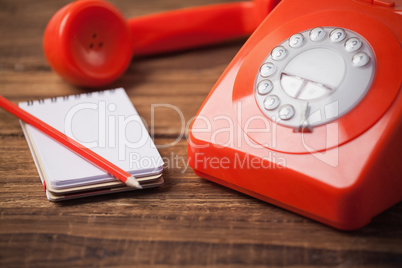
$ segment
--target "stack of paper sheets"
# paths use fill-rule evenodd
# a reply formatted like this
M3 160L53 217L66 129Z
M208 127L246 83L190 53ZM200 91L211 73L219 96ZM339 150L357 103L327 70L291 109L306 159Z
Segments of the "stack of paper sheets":
M163 161L143 122L123 89L117 89L55 98L38 101L19 103L21 108L75 140L129 173L135 176L143 188L155 187L163 184L162 172L163 168ZM122 191L135 190L136 188L127 186L110 175L28 124L21 122L27 140L40 176L46 191L47 198L52 201L58 201L62 200Z

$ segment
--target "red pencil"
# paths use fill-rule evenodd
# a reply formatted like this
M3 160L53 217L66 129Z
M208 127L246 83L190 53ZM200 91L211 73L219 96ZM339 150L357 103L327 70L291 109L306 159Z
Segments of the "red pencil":
M136 178L127 172L121 169L115 165L69 137L37 118L25 111L20 108L16 105L0 95L0 106L4 109L13 114L22 120L36 128L50 137L57 141L83 158L103 170L109 173L118 179L123 182L128 186L134 187L140 189L142 188Z

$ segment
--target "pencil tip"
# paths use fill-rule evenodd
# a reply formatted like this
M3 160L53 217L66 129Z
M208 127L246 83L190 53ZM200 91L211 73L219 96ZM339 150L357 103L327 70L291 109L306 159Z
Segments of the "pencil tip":
M134 176L129 176L131 177L127 177L127 178L126 182L125 182L127 186L134 187L138 189L142 189L142 187L139 182L138 182Z

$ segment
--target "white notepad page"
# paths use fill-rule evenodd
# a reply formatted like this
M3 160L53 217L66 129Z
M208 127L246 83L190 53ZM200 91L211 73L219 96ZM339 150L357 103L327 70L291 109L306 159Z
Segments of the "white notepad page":
M129 173L139 177L160 174L163 168L163 161L140 117L123 89L116 89L44 100L42 101L26 102L18 104L21 108L82 144ZM79 186L108 182L116 180L108 174L85 160L51 138L29 125L26 125L26 132L37 155L37 160L41 163L44 173L54 189L62 189Z

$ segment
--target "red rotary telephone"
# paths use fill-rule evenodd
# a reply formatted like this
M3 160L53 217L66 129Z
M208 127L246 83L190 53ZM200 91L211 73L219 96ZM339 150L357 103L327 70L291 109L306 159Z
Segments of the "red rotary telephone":
M235 57L211 91L192 124L189 136L189 158L191 167L200 176L337 228L347 230L360 228L366 224L376 215L402 200L402 94L401 90L402 80L402 1L324 0L305 1L293 0L283 0L266 18Z
M219 79L197 114L189 133L189 162L197 175L337 228L347 230L361 228L376 215L402 200L402 119L402 49L402 0L396 0L259 0L216 5L157 14L133 19L126 21L117 9L106 2L95 0L73 2L57 12L48 25L44 38L45 54L52 68L68 81L81 86L95 87L107 84L118 78L130 63L132 55L158 53L209 44L253 33Z

